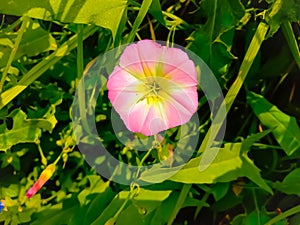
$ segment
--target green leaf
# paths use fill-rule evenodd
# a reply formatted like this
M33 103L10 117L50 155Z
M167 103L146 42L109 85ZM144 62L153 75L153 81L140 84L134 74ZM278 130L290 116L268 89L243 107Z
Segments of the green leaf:
M230 183L228 182L226 182L222 183L221 182L214 184L211 188L211 192L213 195L215 200L218 201L224 197L227 193L230 187Z
M103 0L72 0L68 1L60 0L53 1L49 0L42 1L36 0L27 1L19 0L14 0L12 1L5 1L1 3L0 8L0 13L5 14L19 16L26 15L33 18L41 19L51 21L60 21L64 23L70 23L93 24L106 28L110 29L112 32L114 38L127 3L127 0L109 0L111 1Z
M87 204L88 196L89 195L95 193L104 193L109 187L109 182L104 182L101 178L100 176L95 175L91 175L85 178L89 179L90 187L86 188L78 194L78 199L81 205L86 204Z
M33 208L38 209L41 205L42 204L41 195L39 194L37 194L33 196L29 199L31 200L26 201L26 208L31 208L31 209Z
M41 28L39 23L37 21L31 20L30 21L30 22L26 28L24 33L18 50L17 53L21 55L34 56L42 52L48 51L51 50L55 50L57 47L56 41L50 33Z
M252 211L251 213L247 214L241 214L235 217L232 222L231 224L234 225L254 225L252 224L262 225L266 223L270 218L264 211L260 211L259 213L256 211ZM286 219L283 220L285 221L280 221L273 224L275 225L286 225Z
M10 184L7 188L5 187L2 188L1 191L4 196L13 198L18 196L20 190L20 186L16 184Z
M270 27L269 34L268 32L268 37L272 36L276 33L280 26L283 22L298 22L300 19L300 2L297 0L268 0L269 3L273 3L271 7L267 10L266 15L266 20L268 23Z
M171 190L158 190L152 191L154 190L141 189L140 193L133 199L133 204L138 208L142 208L146 209L147 213L149 213L151 212L159 206L164 200L168 198L171 193Z
M90 224L95 220L96 220L100 213L98 212L101 212L105 210L105 209L113 199L115 195L111 188L110 189L109 184L107 187L102 193L94 194L89 195L88 198L89 200L91 197L91 201L87 209L83 223L84 224Z
M176 204L178 197L179 199L180 193L177 191L173 191L169 196L169 197L162 202L153 213L149 214L149 222L147 221L149 223L144 223L144 225L149 225L167 224L171 215L172 215L172 211ZM198 207L196 206L203 207L207 207L209 206L206 202L199 200L196 199L191 196L187 196L182 205L181 204L182 208L191 206L194 207Z
M77 43L77 35L74 35L71 37L65 42L54 52L52 54L45 58L25 74L23 76L16 85L15 85L6 91L2 92L0 95L0 109L1 109L14 99L17 96L33 82L56 63L73 49L76 47ZM89 26L84 29L83 33L84 39L88 37L98 30L96 29L99 29L93 26Z
M294 194L300 196L300 183L298 182L300 178L300 168L297 168L289 173L284 179L282 182L275 182L272 186L276 189L284 193L289 194Z
M150 6L149 11L153 16L156 19L163 25L166 25L166 22L165 22L161 7L160 1L158 0L152 0L152 2Z
M30 222L31 225L37 225L41 224L45 225L62 224L70 224L69 222L71 218L75 215L79 213L81 213L81 208L80 208L77 200L73 198L66 200L62 203L57 204L47 208L35 214L35 219Z
M25 113L20 109L16 109L7 116L12 119L13 124L11 129L7 129L6 124L0 125L0 150L6 150L10 149L14 145L19 143L23 143L34 142L40 137L42 129L46 130L51 132L57 122L53 113L46 118L38 119L27 119Z
M216 76L218 80L224 84L225 79L220 77L227 73L231 62L235 58L230 51L232 45L234 33L234 28L238 25L240 20L245 16L245 11L243 6L239 0L230 1L232 0L205 0L201 1L200 10L207 20L204 25L200 25L199 29L195 30L188 39L192 41L188 46L188 48L200 56L210 67Z
M14 169L14 170L19 171L20 171L20 167L21 168L19 156L14 152L15 153L7 152L4 156L3 154L1 168L3 168L7 166L8 165L12 165Z
M122 205L126 199L129 193L128 191L122 191L116 196L102 212L99 212L100 215L91 223L91 225L104 224L117 213L118 210Z
M271 193L273 192L260 175L260 171L249 158L246 153L250 150L250 144L255 142L260 139L264 135L265 135L270 131L267 131L262 134L259 133L249 137L240 143L228 143L223 146L225 147L220 150L214 161L208 166L206 170L199 172L199 166L202 156L195 158L191 160L180 170L173 176L168 179L177 182L192 184L193 183L207 183L226 182L230 181L235 180L239 177L247 176L247 177L263 189ZM160 178L167 176L173 171L172 168L167 168L163 169L151 169L141 174L141 179L148 182L158 182Z
M166 200L169 196L171 192L170 190L149 190L141 188L137 195L130 201L132 202L127 203L127 207L123 210L117 219L116 224L120 225L125 224L142 224L146 225L150 223L146 223L142 221L149 221L152 217L152 212L161 206L162 202ZM130 193L129 191L121 191L102 212L101 215L91 224L104 224L111 218L112 218L127 198Z
M268 128L272 129L272 133L277 141L286 153L287 155L291 155L296 152L300 150L300 129L297 123L295 118L288 115L279 110L279 109L268 101L262 96L254 93L250 91L247 95L247 100L249 104L252 108L255 114L264 126Z
M29 56L34 56L40 53L45 52L51 50L55 50L57 47L56 41L50 33L41 28L38 22L33 20L30 20L26 27L19 46L15 55L15 59L17 59L24 55ZM14 46L15 38L17 37L17 33L0 33L0 67L5 66L8 60L10 53Z

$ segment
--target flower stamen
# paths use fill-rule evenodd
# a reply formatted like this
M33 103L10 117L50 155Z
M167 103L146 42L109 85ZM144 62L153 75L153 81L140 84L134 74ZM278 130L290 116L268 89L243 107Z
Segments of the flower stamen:
M145 99L147 100L147 103L148 105L152 103L156 102L160 99L159 92L161 89L161 87L159 85L156 81L152 81L150 82L146 82L144 85L146 90L147 90L146 94L138 101L141 101Z

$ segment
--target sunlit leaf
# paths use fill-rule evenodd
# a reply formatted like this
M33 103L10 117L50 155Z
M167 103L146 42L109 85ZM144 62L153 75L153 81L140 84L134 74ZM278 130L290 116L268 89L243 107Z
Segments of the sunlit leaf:
M0 150L6 150L19 143L27 143L34 142L40 137L42 130L46 130L51 132L57 122L54 115L49 116L48 118L34 119L28 119L25 113L20 109L16 109L10 113L8 117L10 118L13 124L10 130L5 124L0 125Z
M26 27L19 46L16 53L15 58L16 60L22 56L34 56L40 53L45 52L51 50L55 50L57 47L56 41L51 34L51 33L41 28L38 22L33 20L30 20ZM0 67L5 66L8 60L10 54L14 46L14 42L18 32L14 33L0 33Z
M144 221L150 221L151 217L151 212L155 210L161 206L162 202L168 198L171 192L170 190L161 190L163 191L157 190L158 191L144 189L140 189L138 193L132 200L132 204L128 203L128 207L123 211L117 219L116 224L122 225L125 224L138 224L145 225L150 224ZM103 224L116 214L119 208L127 198L130 193L129 191L122 191L116 196L101 214L92 224ZM148 217L147 219L144 217Z
M81 205L86 204L88 199L88 195L95 193L102 193L106 191L109 187L109 183L102 180L100 176L95 175L91 175L86 178L88 179L90 183L90 187L85 189L81 192L79 193L78 198L79 201Z
M43 1L35 0L29 1L15 0L10 1L5 1L1 3L0 8L0 12L4 14L13 15L19 16L26 15L33 18L41 19L51 21L60 21L66 23L71 23L94 24L111 30L114 37L115 36L120 20L125 9L127 4L127 0L113 0L109 1L103 0L72 0L68 1L60 0L47 0Z
M267 134L267 131L262 134L259 133L252 136L240 143L229 143L225 144L224 148L220 149L218 154L212 163L208 166L206 170L199 172L199 165L201 160L201 156L192 159L180 170L173 176L169 179L173 181L185 183L207 183L226 182L230 181L235 180L239 177L247 177L259 186L268 192L272 193L272 191L260 175L260 171L249 158L246 153L250 150L250 146L257 141L263 136ZM162 177L163 179L166 177L172 172L172 168L167 168L163 169L161 168L159 169L151 169L141 174L141 179L148 182L158 182Z

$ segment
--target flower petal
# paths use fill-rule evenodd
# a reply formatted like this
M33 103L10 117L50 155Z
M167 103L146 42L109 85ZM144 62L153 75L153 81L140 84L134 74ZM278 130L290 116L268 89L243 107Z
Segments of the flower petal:
M126 47L120 59L120 66L133 73L143 74L145 76L151 76L155 75L156 70L155 72L157 62L161 60L162 48L162 46L150 40L142 40L135 44L130 45Z
M129 84L128 82L126 85L119 84L119 86L115 85L116 81L116 79L111 79L109 84L108 85L109 92L108 93L108 97L110 100L115 109L120 115L122 119L123 120L127 118L129 109L133 107L140 99L142 99L145 94L141 91L138 91L142 89L143 89L143 85L140 81L136 81Z
M131 131L135 132L139 132L147 136L153 135L158 133L164 130L168 129L168 128L165 122L165 116L160 113L159 109L156 104L160 104L158 102L154 104L148 104L146 100L144 100L133 106L129 113L128 120L123 122L128 125L127 126Z
M188 60L179 65L175 66L171 65L173 66L168 65L167 67L169 68L165 68L165 73L166 75L164 77L184 86L195 86L198 84L197 77L197 72L193 62L190 60Z

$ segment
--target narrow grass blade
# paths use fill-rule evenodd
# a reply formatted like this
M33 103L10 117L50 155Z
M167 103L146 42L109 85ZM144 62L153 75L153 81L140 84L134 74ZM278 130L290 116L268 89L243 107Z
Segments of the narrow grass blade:
M202 171L206 169L214 159L219 151L215 150L214 149L214 153L210 152L210 147L217 136L222 126L227 114L231 107L243 84L254 60L259 50L261 45L264 40L266 34L269 27L263 22L261 22L258 27L250 44L243 61L240 68L238 75L236 79L230 88L220 108L220 109L224 109L224 103L227 112L224 113L223 110L219 110L216 115L214 119L217 122L213 122L199 149L198 154L203 153L203 157L201 161L199 166L199 170Z
M300 69L300 54L296 38L295 37L290 22L283 22L282 25L282 30L284 35L286 39L293 56L296 62L299 69Z
M28 73L24 75L18 83L18 84L4 92L0 94L0 109L1 109L14 99L17 96L33 82L39 77L47 70L57 62L69 52L77 46L77 34L73 36L56 50L56 51L47 57L42 61L32 68ZM83 34L83 39L87 38L89 36L95 32L98 28L94 26L89 26L84 29Z
M241 88L244 81L258 52L268 30L269 26L262 21L259 25L247 51L239 71L238 75L236 79L230 88L222 104L226 106L227 112L229 111L238 93ZM209 166L209 162L213 161L215 156L217 155L218 151L216 151L212 154L208 153L209 157L205 156L206 152L210 150L209 148L214 140L218 134L218 132L212 132L213 129L217 131L221 129L222 125L222 121L224 121L226 117L226 113L220 112L216 114L215 120L220 121L220 122L216 124L214 128L211 126L199 148L198 153L202 153L204 154L199 166L199 170L204 170ZM173 211L171 215L177 215L182 206L180 203L185 197L180 194L181 197L177 200L176 206ZM184 184L183 189L182 187L181 193L187 195L191 187L191 184ZM169 219L168 224L172 224L172 223L176 217L172 216L173 217ZM208 149L205 151L203 150Z
M133 25L131 32L129 34L128 39L127 37L126 43L129 43L133 41L136 34L140 25L141 24L149 9L152 2L152 0L144 0L142 3L142 4L136 19Z

